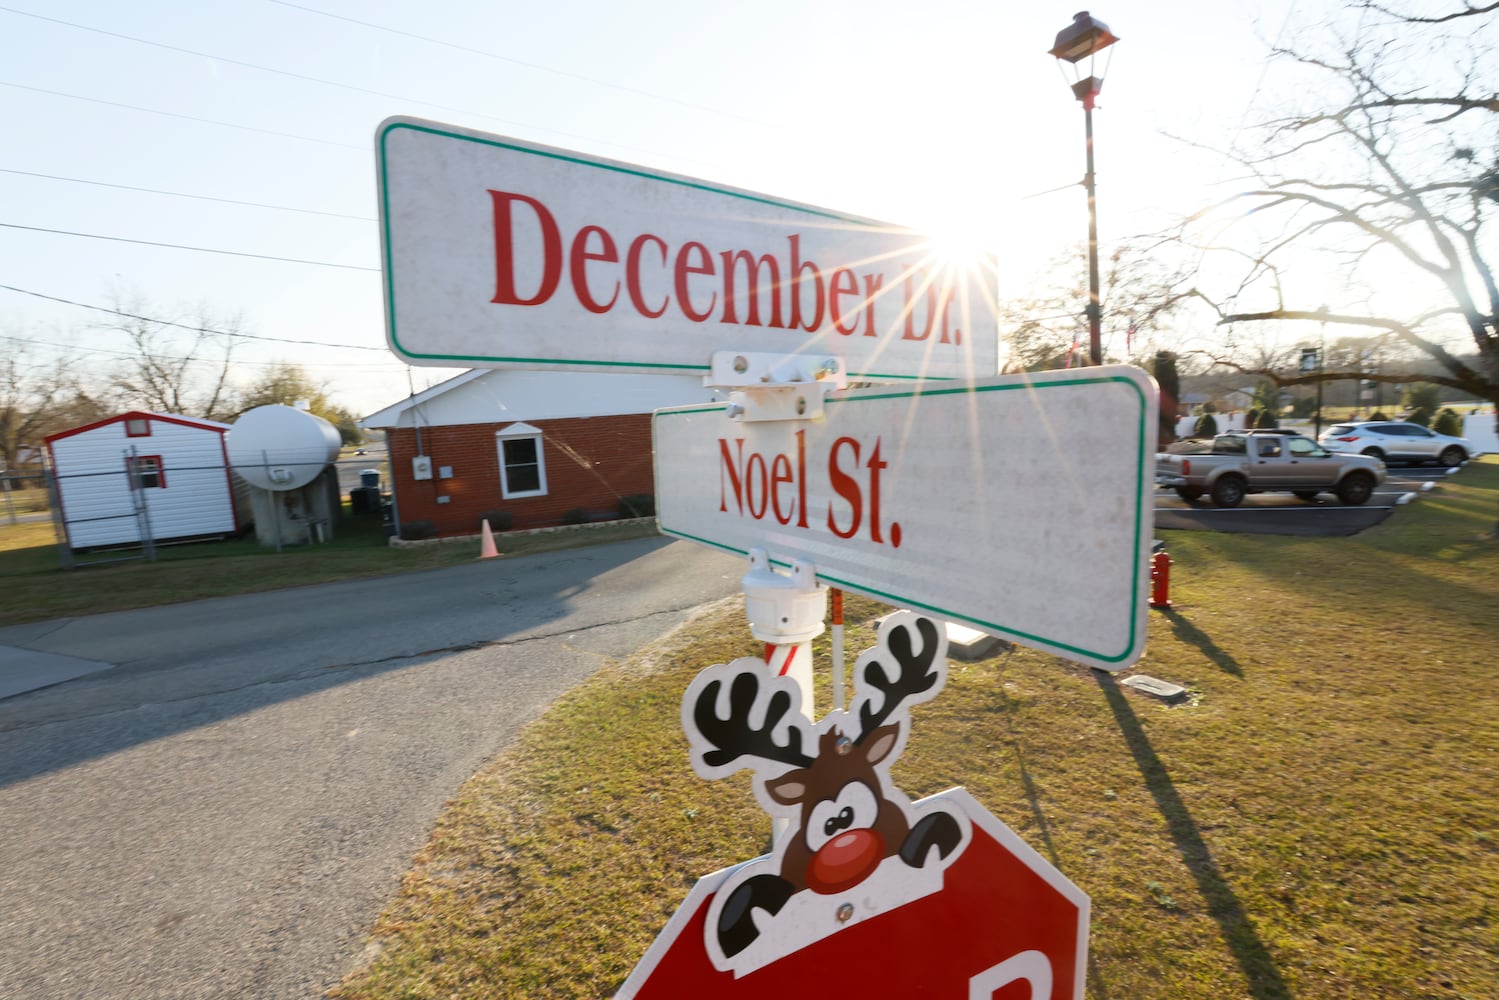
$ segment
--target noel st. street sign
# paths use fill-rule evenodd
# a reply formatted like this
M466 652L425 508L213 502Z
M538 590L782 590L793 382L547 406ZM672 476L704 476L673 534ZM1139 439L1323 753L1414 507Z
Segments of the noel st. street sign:
M764 547L774 562L810 561L819 581L978 628L1000 637L1111 671L1134 663L1144 650L1157 396L1149 376L1132 366L1107 366L976 381L856 390L829 396L824 421L733 421L722 404L657 411L654 423L658 518L662 532L738 554Z

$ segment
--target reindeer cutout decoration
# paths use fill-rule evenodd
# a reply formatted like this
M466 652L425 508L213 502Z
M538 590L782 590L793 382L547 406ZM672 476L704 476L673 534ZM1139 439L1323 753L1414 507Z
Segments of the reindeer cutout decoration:
M833 711L815 725L802 716L799 689L789 678L771 675L762 661L748 658L710 667L697 676L684 694L681 713L696 772L706 779L719 779L746 767L754 772L756 797L767 812L790 823L770 854L742 865L718 889L708 913L705 933L708 955L716 968L742 976L847 927L942 889L944 870L961 854L973 835L967 816L938 802L918 808L890 783L889 770L910 733L909 707L936 697L946 680L946 635L938 622L901 611L884 620L876 646L860 656L855 665L856 696L847 711Z

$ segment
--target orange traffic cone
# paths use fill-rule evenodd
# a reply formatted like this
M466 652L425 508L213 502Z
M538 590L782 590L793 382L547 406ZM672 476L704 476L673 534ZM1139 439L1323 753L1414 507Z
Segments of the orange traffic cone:
M491 529L487 519L482 519L481 524L481 549L480 558L487 558L496 557L498 554Z

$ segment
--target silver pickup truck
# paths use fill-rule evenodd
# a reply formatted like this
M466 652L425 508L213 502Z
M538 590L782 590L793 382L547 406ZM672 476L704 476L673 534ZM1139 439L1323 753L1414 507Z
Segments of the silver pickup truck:
M1248 493L1287 491L1303 500L1313 501L1319 492L1332 491L1344 504L1363 505L1386 476L1383 462L1365 455L1333 453L1300 434L1272 429L1223 433L1214 438L1210 451L1156 454L1156 485L1174 489L1183 500L1194 501L1207 494L1217 507L1237 507Z

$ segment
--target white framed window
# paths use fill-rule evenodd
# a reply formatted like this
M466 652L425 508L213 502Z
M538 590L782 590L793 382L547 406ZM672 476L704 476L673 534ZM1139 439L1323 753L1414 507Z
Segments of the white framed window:
M166 478L161 456L157 455L143 455L128 459L128 466L135 478L136 484L140 489L166 488Z
M507 499L545 495L547 491L542 430L522 422L508 426L496 432L502 496Z

